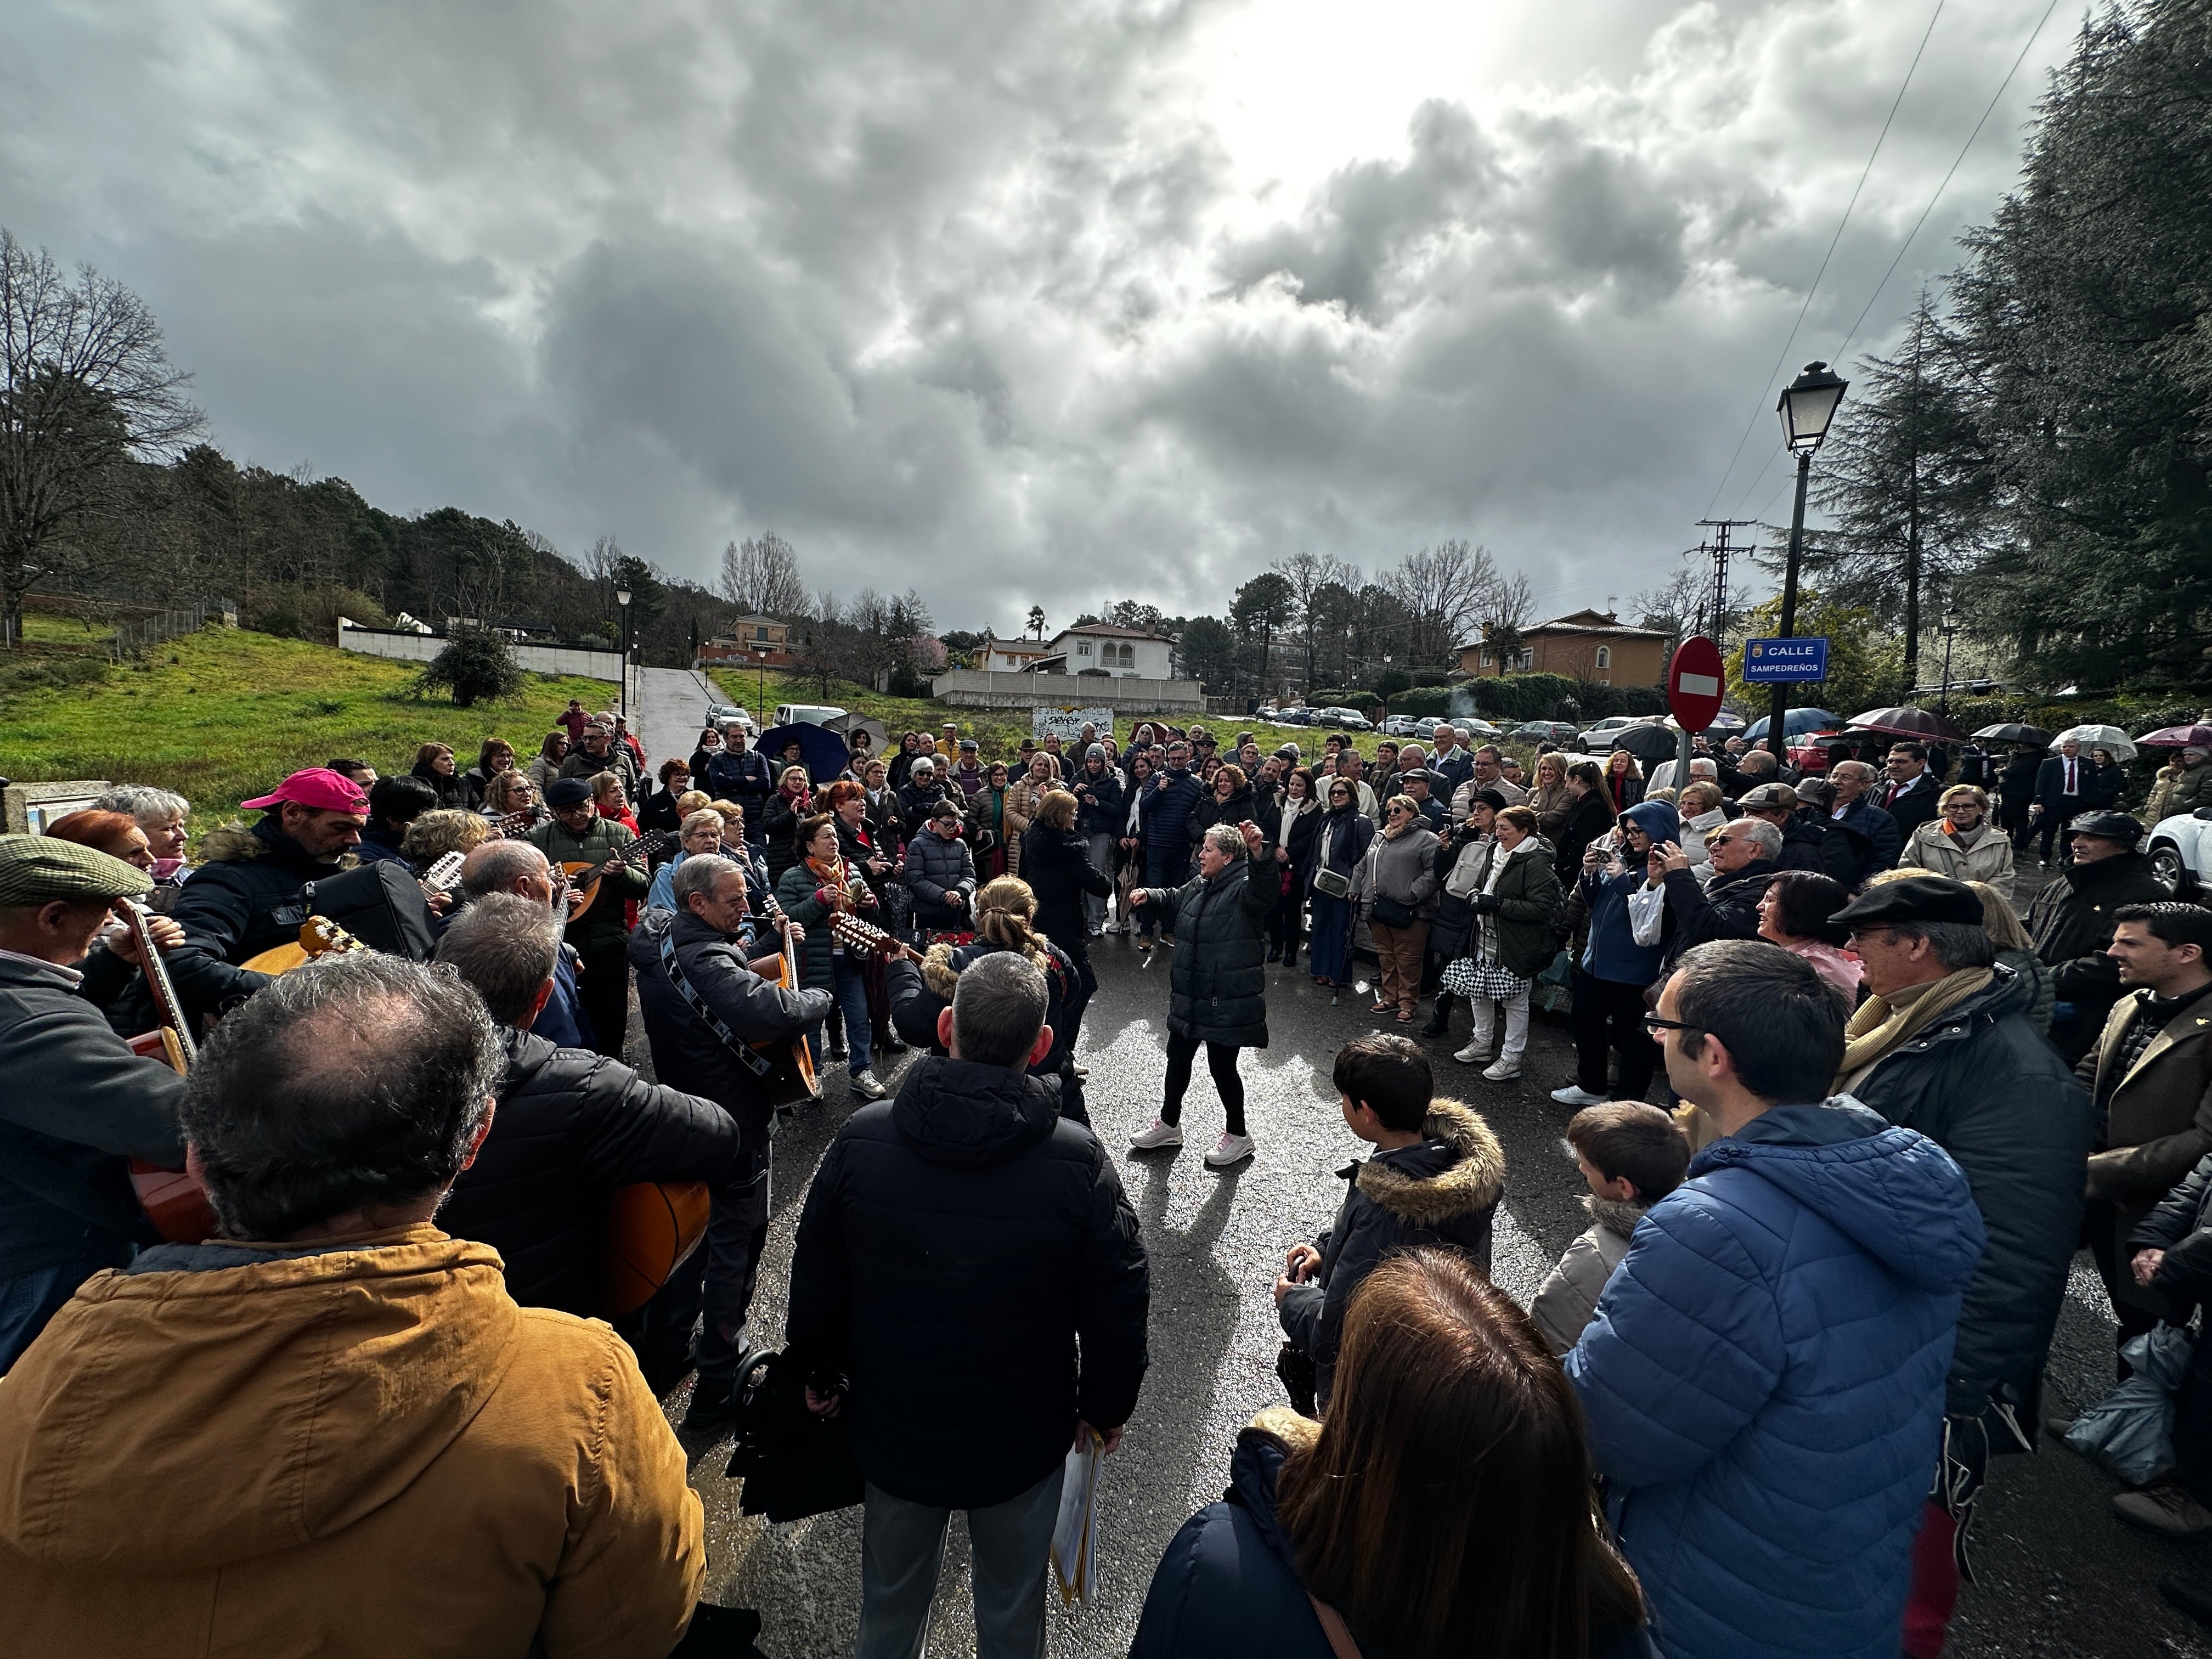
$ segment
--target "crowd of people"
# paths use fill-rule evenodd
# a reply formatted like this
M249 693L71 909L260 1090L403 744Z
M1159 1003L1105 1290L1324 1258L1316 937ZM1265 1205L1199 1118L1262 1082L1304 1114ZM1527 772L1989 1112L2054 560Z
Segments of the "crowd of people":
M2094 756L2036 761L2037 885L2007 789L1979 760L1903 740L1810 775L1734 740L1646 771L1630 754L1512 753L1443 724L1423 743L1284 742L1153 722L1026 738L1000 760L958 728L763 756L740 720L655 763L621 717L569 705L532 755L489 737L471 767L434 742L389 775L351 756L301 769L192 841L181 796L128 783L0 851L0 1597L28 1651L149 1653L181 1620L223 1651L670 1654L741 1650L704 1584L702 1510L659 1403L691 1381L684 1433L720 1434L744 1413L777 1124L835 1060L851 1108L806 1189L791 1268L785 1352L812 1415L848 1427L864 1503L860 1653L921 1651L951 1511L967 1514L979 1653L1043 1652L1047 1558L1070 1448L1117 1449L1145 1383L1150 1298L1143 1233L1090 1119L1079 1038L1101 947L1170 954L1160 1100L1130 1152L1174 1155L1200 1049L1224 1117L1203 1162L1225 1170L1257 1156L1239 1069L1282 975L1374 997L1333 1062L1342 1122L1365 1146L1324 1231L1287 1246L1274 1286L1287 1399L1238 1437L1226 1498L1190 1518L1157 1567L1133 1653L1545 1656L1940 1653L1995 1461L2072 1430L2042 1381L2074 1252L2092 1250L2127 1341L2189 1325L2212 1272L2212 913L2159 887ZM1487 1281L1506 1158L1488 1121L1437 1078L1521 1079L1534 1010L1567 1015L1576 1070L1553 1089L1591 1221L1525 1310ZM619 1312L608 1305L609 1194L644 1183L705 1185L704 1242ZM2212 1531L2212 1358L2175 1395L2170 1465L2112 1500L2120 1518L2175 1539ZM369 948L283 963L310 913L343 921ZM210 1218L153 1229L182 1183ZM2183 757L2153 811L2196 787L2204 757ZM634 997L652 1076L627 1065ZM2209 1619L2205 1593L2178 1575L2168 1596Z

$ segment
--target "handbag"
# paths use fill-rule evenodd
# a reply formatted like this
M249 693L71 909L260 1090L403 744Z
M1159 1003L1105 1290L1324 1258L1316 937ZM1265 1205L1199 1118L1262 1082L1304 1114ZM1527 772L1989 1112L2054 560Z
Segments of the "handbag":
M1370 923L1395 929L1410 928L1418 920L1418 912L1413 907L1385 895L1378 894L1370 901Z
M865 1497L863 1477L854 1455L849 1394L837 1416L818 1417L805 1403L805 1380L788 1350L755 1356L738 1378L732 1395L736 1404L735 1444L726 1474L742 1481L740 1512L763 1516L772 1522L793 1521L859 1504Z
M1316 892L1336 900L1342 900L1349 896L1352 886L1351 878L1346 875L1338 872L1324 869L1316 872L1313 879L1313 888Z

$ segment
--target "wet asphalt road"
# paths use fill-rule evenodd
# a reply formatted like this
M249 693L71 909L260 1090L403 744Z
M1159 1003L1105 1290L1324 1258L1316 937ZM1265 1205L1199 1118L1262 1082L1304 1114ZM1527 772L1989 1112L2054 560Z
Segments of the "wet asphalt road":
M1102 988L1086 1014L1081 1044L1093 1121L1121 1169L1152 1260L1151 1369L1123 1449L1104 1467L1098 1603L1073 1616L1052 1610L1051 1650L1057 1656L1125 1654L1154 1564L1184 1518L1222 1492L1234 1433L1260 1407L1284 1398L1272 1369L1280 1339L1269 1293L1285 1249L1326 1224L1343 1192L1335 1173L1364 1151L1343 1125L1327 1076L1334 1051L1352 1035L1375 1028L1362 988L1347 988L1336 1006L1304 973L1270 970L1270 1048L1243 1055L1249 1119L1261 1150L1247 1166L1218 1176L1200 1161L1222 1120L1210 1081L1199 1067L1183 1116L1191 1143L1176 1154L1130 1155L1126 1137L1155 1115L1163 1073L1168 951L1146 957L1113 937L1092 942ZM2118 1483L2046 1439L2038 1455L2000 1459L1975 1522L1977 1583L1964 1589L1948 1653L1975 1659L2212 1659L2212 1635L2166 1606L2154 1587L2169 1571L2212 1577L2212 1539L2173 1546L2119 1523L2106 1507ZM762 1648L779 1659L849 1653L857 1622L860 1510L778 1528L738 1514L726 1437L685 1443L708 1516L708 1601L763 1610ZM1433 1044L1440 1089L1482 1111L1504 1145L1510 1174L1496 1228L1493 1278L1524 1302L1586 1221L1581 1182L1560 1142L1571 1110L1546 1097L1572 1070L1564 1020L1537 1016L1522 1081L1494 1085L1449 1058L1465 1036L1464 1012L1453 1042ZM811 1173L837 1126L855 1105L836 1067L821 1105L800 1115L776 1143L772 1233L754 1306L756 1340L779 1343L792 1235ZM2075 1410L2104 1393L2112 1375L2110 1310L2087 1253L2078 1258L2051 1358L2046 1407ZM645 669L635 700L653 759L689 751L705 696L691 674ZM954 1519L930 1651L972 1652L963 1525ZM2023 870L2021 906L2042 874ZM650 1071L635 1026L631 1060ZM667 1402L673 1420L687 1402L680 1392ZM878 1070L895 1090L896 1066Z
M1082 1031L1090 1108L1140 1218L1152 1270L1151 1370L1123 1448L1105 1467L1099 1601L1086 1612L1052 1615L1054 1655L1120 1655L1127 1650L1153 1564L1188 1513L1221 1493L1233 1436L1259 1407L1283 1399L1272 1368L1279 1340L1270 1291L1285 1248L1324 1225L1343 1191L1334 1174L1362 1151L1340 1121L1327 1071L1340 1042L1376 1025L1352 988L1336 1006L1304 974L1270 970L1270 1048L1243 1060L1257 1158L1223 1176L1206 1170L1199 1154L1221 1125L1218 1101L1200 1067L1183 1119L1192 1142L1177 1155L1127 1153L1126 1137L1155 1115L1164 1060L1168 952L1145 957L1111 937L1093 943L1102 986ZM1948 1652L1962 1656L2169 1656L2212 1659L2212 1638L2160 1601L2154 1584L2164 1571L2204 1572L2212 1545L2172 1546L2122 1525L2105 1508L2116 1483L2049 1443L2036 1456L2002 1459L1976 1522L1978 1584L1965 1589ZM708 1600L764 1612L763 1650L780 1659L849 1652L857 1621L859 1510L778 1528L738 1515L726 1437L686 1443L708 1516ZM1489 1119L1509 1157L1508 1190L1496 1224L1495 1280L1524 1302L1585 1221L1580 1182L1559 1139L1570 1111L1546 1097L1572 1068L1564 1023L1538 1016L1522 1081L1493 1085L1448 1057L1464 1036L1434 1046L1441 1091L1472 1103ZM834 1067L823 1104L803 1114L776 1142L774 1226L755 1305L756 1340L778 1342L791 1240L809 1176L837 1126L856 1104ZM2110 1315L2086 1255L2079 1260L2052 1357L2051 1387L2056 1404L2074 1408L2097 1396L2112 1374ZM953 1522L931 1651L973 1651L961 1522Z

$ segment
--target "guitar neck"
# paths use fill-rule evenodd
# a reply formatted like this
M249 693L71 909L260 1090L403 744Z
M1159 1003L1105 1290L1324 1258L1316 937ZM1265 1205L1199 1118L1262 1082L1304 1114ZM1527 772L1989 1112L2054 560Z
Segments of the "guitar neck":
M177 1058L183 1061L180 1071L197 1061L197 1046L178 997L151 933L152 910L133 899L125 897L118 901L137 948L158 1018L163 1026L173 1033Z

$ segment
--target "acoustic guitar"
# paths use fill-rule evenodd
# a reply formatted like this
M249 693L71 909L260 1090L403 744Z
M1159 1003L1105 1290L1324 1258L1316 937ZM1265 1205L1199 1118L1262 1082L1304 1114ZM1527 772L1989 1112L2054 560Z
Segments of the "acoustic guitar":
M773 1073L762 1080L770 1108L783 1111L803 1102L819 1100L823 1091L804 1035L794 1040L772 1040L750 1043L751 1048L773 1065ZM797 957L798 945L790 930L786 928L776 973L763 976L783 989L795 991L801 988Z
M896 955L904 948L901 942L887 932L848 912L837 912L830 917L830 926L834 938L849 950L860 953L889 957Z
M567 921L573 922L583 916L591 908L599 895L603 876L618 861L642 869L645 859L671 844L673 839L666 831L653 831L635 837L605 859L596 862L563 861L556 867L562 872L564 887L580 890L582 896L567 913Z

